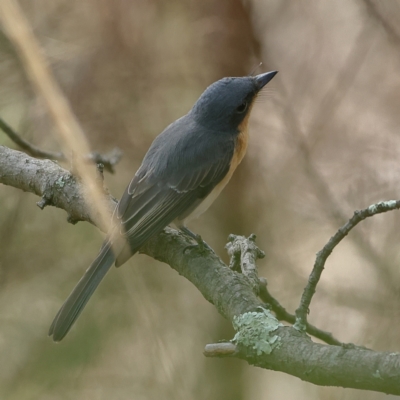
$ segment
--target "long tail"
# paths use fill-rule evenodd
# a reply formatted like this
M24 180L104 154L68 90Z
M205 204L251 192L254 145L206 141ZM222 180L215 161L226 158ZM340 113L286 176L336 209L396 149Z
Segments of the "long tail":
M110 242L106 242L101 249L98 255L73 290L55 317L49 329L49 336L53 336L53 340L57 342L62 340L68 332L84 308L91 296L115 261L115 256L112 250Z

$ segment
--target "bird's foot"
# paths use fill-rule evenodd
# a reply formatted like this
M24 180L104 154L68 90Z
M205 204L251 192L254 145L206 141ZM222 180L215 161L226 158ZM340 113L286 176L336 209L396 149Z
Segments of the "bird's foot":
M192 249L196 249L202 253L209 251L213 253L214 253L214 250L202 239L201 235L197 234L194 233L187 228L185 227L181 227L180 230L189 236L197 242L197 244L191 245L186 246L183 251L184 251L184 253L188 250Z

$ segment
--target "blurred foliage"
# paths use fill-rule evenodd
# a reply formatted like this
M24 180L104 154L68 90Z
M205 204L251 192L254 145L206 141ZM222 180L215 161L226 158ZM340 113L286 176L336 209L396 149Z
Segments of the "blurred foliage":
M353 211L381 200L399 199L400 51L400 3L365 0L314 2L271 0L170 1L154 0L89 0L82 2L74 0L21 0L21 4L47 55L54 72L95 150L106 151L118 145L125 153L115 176L106 175L106 183L115 196L120 196L155 136L168 124L188 111L207 85L224 76L246 76L263 60L262 71L276 69L280 72L263 93L251 118L251 141L247 157L215 205L190 227L201 234L226 261L224 246L229 233L248 235L254 231L267 257L259 263L260 275L267 277L270 289L290 311L295 309L318 250ZM280 373L255 369L238 360L205 359L202 354L203 345L233 336L233 329L190 284L166 266L142 255L136 256L120 270L112 270L67 338L56 346L45 334L56 311L94 257L102 241L99 232L89 224L68 225L63 211L50 208L38 210L35 196L0 185L0 398L9 399L268 399L285 398L308 399L387 399L383 394L314 386ZM399 215L394 212L363 222L332 254L311 307L310 322L344 340L382 350L398 350L400 322ZM27 139L44 149L59 150L57 134L40 99L33 93L20 62L7 38L0 32L0 115ZM1 132L0 144L15 147Z

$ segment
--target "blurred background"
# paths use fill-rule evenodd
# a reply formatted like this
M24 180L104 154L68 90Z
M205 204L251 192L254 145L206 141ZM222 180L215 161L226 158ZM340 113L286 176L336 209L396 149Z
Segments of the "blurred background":
M346 0L327 2L268 0L186 0L35 0L19 1L47 55L55 75L95 150L105 153L117 145L125 153L114 175L107 174L104 181L114 196L119 198L155 136L167 125L187 112L208 84L223 77L280 70L253 108L248 154L223 194L204 216L190 225L227 261L225 246L228 234L257 234L259 245L268 255L259 262L260 275L268 279L270 290L290 312L294 312L318 251L355 210L379 201L400 198L400 111L400 1ZM96 254L102 242L102 234L88 223L67 224L65 212L54 208L38 209L35 196L0 184L0 399L247 399L389 399L389 395L345 389L318 387L282 373L257 369L235 359L207 359L201 354L205 344L233 337L233 329L191 284L167 266L143 255L134 256L121 270L113 268L64 342L55 345L46 334L55 313ZM328 261L311 308L310 322L334 334L340 340L383 350L400 350L400 228L400 213L392 212L369 219L356 228L334 252ZM41 100L33 92L22 65L6 36L0 31L0 116L31 142L45 150L60 150L57 133ZM1 131L0 144L17 148Z

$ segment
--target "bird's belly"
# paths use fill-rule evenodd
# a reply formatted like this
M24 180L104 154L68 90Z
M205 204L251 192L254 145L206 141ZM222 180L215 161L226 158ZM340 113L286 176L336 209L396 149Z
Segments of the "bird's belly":
M246 152L248 141L247 119L245 120L242 127L241 132L237 137L237 141L235 147L235 151L231 161L230 168L228 172L222 180L222 181L217 184L211 192L183 221L184 225L189 221L198 217L206 211L211 205L219 195L223 189L227 184L231 178L235 170L242 160Z

